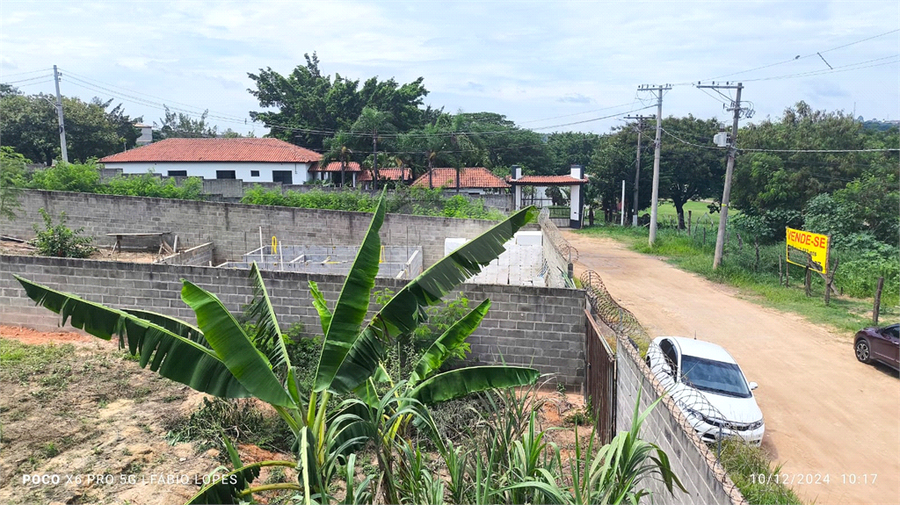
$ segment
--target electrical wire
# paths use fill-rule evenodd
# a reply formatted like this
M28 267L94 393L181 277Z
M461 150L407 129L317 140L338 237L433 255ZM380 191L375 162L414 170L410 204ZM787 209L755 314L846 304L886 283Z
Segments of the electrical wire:
M11 85L24 82L38 80L38 79L53 78L52 74L45 74L47 75L43 75L14 81L7 81L2 84L7 84Z
M662 131L669 136L684 144L699 148L715 150L722 151L726 150L728 148L724 148L716 146L706 146L692 143L681 138L669 131L664 128L661 128Z
M20 75L24 75L36 73L41 72L47 72L52 71L52 68L43 68L45 69L41 69L30 71L14 73L4 73L2 74L3 78L16 76Z
M885 36L893 33L900 32L900 28L889 31L848 43L828 49L811 53L803 56L799 55L793 58L741 71L721 75L704 79L697 81L678 83L680 85L692 84L697 82L715 80L751 72L801 60L816 56L821 53L825 53L845 48L857 44Z
M872 149L792 149L786 149L782 150L776 149L761 149L737 148L738 151L743 152L761 152L784 153L846 153L869 152L900 152L900 149L894 148Z
M569 117L586 114L612 109L629 106L633 106L634 101L629 103L625 103L617 105L575 113L556 116L533 120L518 122L519 125L525 124Z

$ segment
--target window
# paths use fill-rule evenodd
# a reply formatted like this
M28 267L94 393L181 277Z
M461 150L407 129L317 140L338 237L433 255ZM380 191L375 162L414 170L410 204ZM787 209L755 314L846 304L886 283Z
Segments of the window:
M187 175L187 171L185 170L168 170L167 175L170 177L186 177Z
M273 182L280 182L283 184L292 184L292 171L288 170L282 171L273 170L272 175L273 173Z
M259 177L259 170L251 170L251 174L250 172L251 177Z
M236 179L235 171L233 170L217 170L216 173L216 179Z

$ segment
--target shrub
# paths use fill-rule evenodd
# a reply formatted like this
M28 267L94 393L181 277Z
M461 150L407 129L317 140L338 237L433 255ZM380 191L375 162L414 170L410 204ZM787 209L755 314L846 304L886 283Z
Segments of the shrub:
M36 189L59 191L67 191L96 193L100 187L100 175L98 167L92 160L85 164L67 163L59 163L55 166L36 171L33 175L29 187Z
M203 186L202 179L194 177L186 178L179 185L174 178L163 179L151 172L140 175L119 176L112 179L98 190L102 193L128 196L151 197L190 200L201 200L203 195Z
M46 228L42 230L35 224L34 229L37 235L33 242L40 254L50 256L78 258L87 258L97 249L91 246L92 238L80 236L84 228L72 230L65 225L66 219L65 211L60 213L59 224L54 225L51 217L45 209L41 208L40 211Z

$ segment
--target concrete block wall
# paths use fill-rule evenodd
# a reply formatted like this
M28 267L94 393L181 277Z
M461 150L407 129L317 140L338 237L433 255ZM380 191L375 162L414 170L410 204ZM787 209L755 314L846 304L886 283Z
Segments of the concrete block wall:
M64 210L69 218L69 227L84 227L84 233L95 238L95 245L111 246L115 240L106 233L167 231L179 236L179 244L190 247L210 242L215 243L214 262L239 261L242 255L259 247L261 226L263 244L269 244L273 235L281 242L294 244L359 246L371 221L371 214L366 213L237 204L233 203L191 201L67 192L28 190L21 192L22 211L15 221L0 221L0 233L25 238L34 237L33 224L43 225L38 209L43 208L55 216ZM448 237L474 238L496 223L490 221L388 214L381 231L383 245L406 246L422 246L425 268L444 256L444 239Z
M230 311L237 312L253 298L247 271L184 265L143 264L27 256L0 256L0 324L24 326L44 331L56 331L59 316L33 303L11 274L16 274L54 289L69 292L85 299L119 308L142 308L193 321L193 312L180 300L181 278L189 280L217 295ZM486 298L491 298L493 305L481 326L469 339L473 361L496 364L502 360L509 364L533 366L543 373L554 373L569 388L579 388L584 381L584 292L579 290L487 285L464 285L461 289L472 308ZM309 296L308 281L315 280L331 304L336 300L344 281L342 276L270 271L262 272L281 325L303 322L309 336L319 332L319 319ZM389 279L378 279L376 289L399 290L406 282Z
M640 432L643 439L653 442L666 452L673 470L689 493L676 490L674 496L669 494L662 482L656 479L639 483L652 491L654 504L695 504L748 505L746 501L719 463L714 452L702 443L670 397L666 396L654 409L644 422ZM641 391L640 410L644 410L664 393L663 387L651 375L649 369L631 344L620 337L617 342L616 365L616 432L630 430L639 389Z

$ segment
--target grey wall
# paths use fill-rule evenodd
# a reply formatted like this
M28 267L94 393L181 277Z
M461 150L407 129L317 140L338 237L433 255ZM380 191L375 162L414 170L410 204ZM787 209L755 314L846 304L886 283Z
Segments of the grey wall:
M715 454L702 443L672 400L666 396L654 409L644 422L641 431L642 438L655 443L666 452L673 470L688 491L687 495L678 489L673 496L668 494L663 484L657 480L645 483L654 495L654 504L698 504L747 505L746 501L717 460ZM626 340L618 338L616 356L617 380L616 431L630 430L639 388L641 392L640 410L644 410L664 392L658 381L652 378L649 369L632 346Z
M214 262L239 261L242 255L260 246L259 230L262 226L263 244L268 244L274 234L285 245L360 245L371 220L371 214L366 213L265 206L256 206L231 203L190 201L81 193L26 190L21 193L22 212L15 221L0 220L0 234L29 238L34 237L33 224L43 225L38 209L44 208L57 217L61 211L66 211L70 228L84 227L84 233L95 238L95 245L113 245L114 239L105 234L117 232L170 232L179 236L179 245L191 247L209 242L215 243ZM450 237L473 238L492 226L495 222L470 219L458 219L389 214L386 218L381 233L383 245L423 246L425 268L444 256L444 239Z
M0 256L0 323L48 331L57 329L58 316L41 307L37 308L11 274L16 274L55 289L72 293L86 299L120 308L144 308L193 321L193 313L180 299L181 278L189 280L216 294L230 310L236 312L251 299L252 293L246 270L219 269L207 267L129 263L27 256ZM472 308L486 298L491 298L493 305L481 326L469 339L474 360L489 363L500 362L500 355L507 364L532 365L543 373L555 373L568 387L575 388L583 383L584 351L584 292L579 290L511 286L466 284L461 287ZM311 334L319 328L318 316L311 303L307 281L314 279L331 303L336 300L344 279L340 276L282 272L263 272L280 323L285 325L301 321ZM377 289L390 288L398 291L406 282L378 278Z

